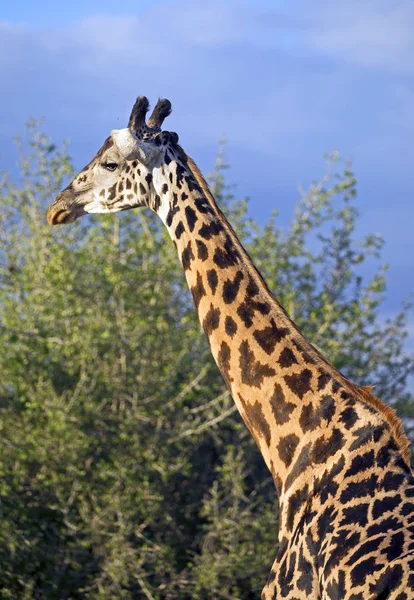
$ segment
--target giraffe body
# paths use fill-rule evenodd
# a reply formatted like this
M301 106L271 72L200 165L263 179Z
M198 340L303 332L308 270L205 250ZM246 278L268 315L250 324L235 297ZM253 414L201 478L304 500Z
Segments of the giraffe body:
M408 442L393 411L372 395L368 389L358 387L343 376L306 340L268 289L226 219L217 206L200 171L178 144L178 135L160 130L163 120L171 111L168 101L159 101L149 122L144 124L149 101L141 97L134 106L128 128L111 134L93 160L58 197L47 213L50 224L69 222L86 213L107 213L142 206L150 208L162 218L175 245L204 330L213 355L246 424L252 434L275 481L280 503L279 551L262 596L263 600L341 599L348 600L385 599L414 600L414 481L408 456Z

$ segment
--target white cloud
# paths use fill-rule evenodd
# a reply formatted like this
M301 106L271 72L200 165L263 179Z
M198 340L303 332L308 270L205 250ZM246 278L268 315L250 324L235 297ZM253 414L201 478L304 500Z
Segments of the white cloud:
M308 9L305 13L311 25L305 38L306 43L314 49L321 51L331 58L336 56L364 67L384 69L398 73L413 73L414 69L414 3L410 0L391 1L387 0L350 0L334 3L327 0L312 1L312 12Z
M198 139L213 143L225 131L233 141L270 153L275 150L275 136L333 130L333 123L325 109L321 110L320 103L326 104L325 95L312 104L303 89L317 81L322 85L323 75L302 73L301 83L290 81L286 59L277 54L277 47L284 44L282 32L288 32L291 21L273 12L274 21L271 27L265 27L261 10L239 2L189 2L176 3L173 10L160 3L140 16L116 16L98 15L81 20L70 27L38 32L6 25L10 45L18 45L22 69L34 60L44 67L39 74L39 81L32 75L35 87L43 77L49 77L50 89L47 98L41 93L44 100L42 114L58 113L69 122L86 120L86 110L97 120L105 121L128 110L135 95L145 92L153 102L158 95L170 97L175 107L180 101L180 111L170 119L184 136L192 136L196 125ZM35 93L31 101L36 105ZM275 28L281 35L274 36ZM80 103L84 114L79 114ZM49 106L54 99L54 109ZM4 55L9 54L5 46Z

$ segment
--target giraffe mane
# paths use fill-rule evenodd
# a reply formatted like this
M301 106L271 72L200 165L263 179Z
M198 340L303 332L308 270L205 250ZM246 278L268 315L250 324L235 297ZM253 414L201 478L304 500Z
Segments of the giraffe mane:
M216 208L216 202L214 197L210 190L209 185L196 164L192 158L187 154L183 151L185 155L186 160L191 171L200 186L205 194L208 198L213 204Z
M332 365L327 360L313 345L305 342L316 353L318 362L323 364L328 370L335 380L341 381L358 399L372 407L385 418L390 427L393 436L401 451L403 459L407 464L411 469L410 458L410 442L404 430L402 422L397 415L394 409L375 396L372 392L375 386L360 386L348 379ZM183 151L189 168L205 195L212 203L213 207L216 212L221 212L217 205L213 195L210 190L207 182L192 158ZM259 272L255 271L267 289L267 285L262 278ZM294 329L301 335L295 324L292 322ZM280 308L287 314L283 307ZM305 349L309 351L309 347Z
M359 386L353 382L349 382L351 387L355 392L357 396L361 398L365 403L371 406L384 416L390 427L395 440L400 448L403 458L410 469L410 442L404 430L403 423L397 415L395 409L387 405L380 399L373 394L372 389L376 386Z
M298 341L298 345L303 347L304 351L313 354L313 358L329 373L334 380L341 384L358 399L375 410L384 417L390 428L391 433L401 452L403 459L411 471L410 449L411 443L404 430L403 423L397 415L395 409L386 404L371 392L377 386L371 385L361 386L350 380L328 361L324 355L310 343L304 339L296 325L292 322L293 327L299 335Z

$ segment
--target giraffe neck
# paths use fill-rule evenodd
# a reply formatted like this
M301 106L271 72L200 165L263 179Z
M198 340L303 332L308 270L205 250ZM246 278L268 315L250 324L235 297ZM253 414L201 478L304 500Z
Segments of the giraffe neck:
M213 356L230 390L239 411L254 438L275 481L282 504L284 496L297 499L289 502L290 515L281 516L292 526L297 508L313 490L317 477L352 453L353 432L383 429L392 441L395 432L382 412L363 400L362 394L308 343L266 286L228 222L217 206L204 180L190 159L184 155L155 170L153 180L158 199L157 212L164 222L176 247L201 323L209 342Z

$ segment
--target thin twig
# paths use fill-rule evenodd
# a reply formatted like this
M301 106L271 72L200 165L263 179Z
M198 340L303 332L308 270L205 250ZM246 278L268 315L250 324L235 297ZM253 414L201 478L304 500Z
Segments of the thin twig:
M234 405L213 419L204 423L200 426L198 428L192 429L187 430L179 435L169 440L168 444L170 444L178 440L189 436L198 434L203 431L215 425L223 420L229 416L237 410L237 407Z

